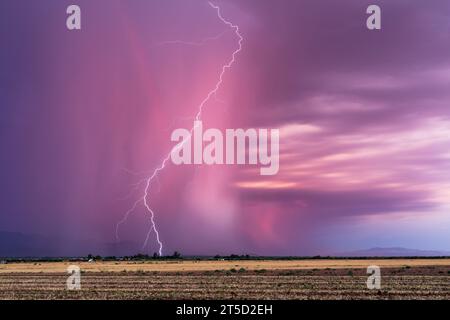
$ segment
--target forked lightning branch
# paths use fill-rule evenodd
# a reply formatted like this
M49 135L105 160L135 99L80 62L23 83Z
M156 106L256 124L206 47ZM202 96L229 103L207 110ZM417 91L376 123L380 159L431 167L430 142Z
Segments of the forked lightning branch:
M126 222L129 216L139 205L143 204L147 213L148 213L151 225L144 242L143 249L147 248L146 247L153 231L159 248L158 251L159 255L163 256L163 246L155 220L155 214L149 203L149 195L150 189L154 181L158 178L160 173L165 169L173 154L176 154L179 150L183 150L185 145L191 141L194 132L197 130L201 123L203 109L210 100L213 97L217 94L223 82L224 76L227 70L231 68L235 61L237 55L242 49L243 38L239 31L239 26L235 25L224 18L219 7L210 2L208 3L215 11L220 21L233 30L238 39L238 48L233 51L230 59L226 64L222 66L217 82L215 84L198 106L193 126L190 131L183 131L180 137L181 141L172 148L162 161L161 163L145 181L145 187L142 197L136 200L133 205L125 214L123 218L116 226L116 237L119 241L119 227ZM216 143L216 150L220 150L219 149Z

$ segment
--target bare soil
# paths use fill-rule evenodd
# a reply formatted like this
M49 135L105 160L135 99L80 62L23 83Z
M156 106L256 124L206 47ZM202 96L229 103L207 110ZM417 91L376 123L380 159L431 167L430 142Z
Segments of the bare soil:
M310 260L288 261L187 261L70 263L23 263L0 265L0 299L446 299L450 299L450 259L423 259L419 260L393 259L391 260ZM72 263L81 267L81 290L71 291L66 288L67 273L65 268ZM368 290L366 284L367 279L366 268L370 265L377 265L381 267L381 290Z

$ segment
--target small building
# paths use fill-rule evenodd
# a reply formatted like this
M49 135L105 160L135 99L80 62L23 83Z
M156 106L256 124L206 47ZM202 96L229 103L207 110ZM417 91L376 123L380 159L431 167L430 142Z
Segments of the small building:
M5 265L3 264L7 264L7 261L6 260L2 260L1 259L0 264Z

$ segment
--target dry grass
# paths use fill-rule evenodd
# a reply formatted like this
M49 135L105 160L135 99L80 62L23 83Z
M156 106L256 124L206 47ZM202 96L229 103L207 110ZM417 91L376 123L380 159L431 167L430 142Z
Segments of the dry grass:
M77 262L15 263L0 265L0 274L3 273L64 273L69 265L77 265L86 272L121 272L125 270L130 272L137 271L154 272L182 272L205 271L224 270L245 268L247 270L294 270L335 268L333 269L350 268L358 269L366 268L370 265L376 265L382 268L391 268L407 266L415 267L422 266L450 266L450 259L381 259L359 260L353 260L248 260L226 261L156 261L134 262L95 262L91 263L83 262Z
M0 299L237 299L446 299L450 299L450 260L415 260L398 259L394 260L333 260L277 261L206 261L196 262L190 261L176 262L118 262L78 263L83 271L81 278L82 289L77 291L66 291L66 268L70 263L24 263L0 265ZM373 264L382 266L382 290L368 290L366 286L366 267Z

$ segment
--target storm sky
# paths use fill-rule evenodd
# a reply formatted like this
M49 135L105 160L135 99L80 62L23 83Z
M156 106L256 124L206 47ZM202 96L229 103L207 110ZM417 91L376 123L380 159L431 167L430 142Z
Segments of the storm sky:
M224 18L238 26L245 41L234 65L226 73L219 91L205 106L203 120L204 128L280 128L280 172L274 176L260 176L258 166L175 166L170 163L151 187L148 199L154 211L165 254L177 250L185 254L225 254L294 255L325 254L374 247L402 247L450 251L450 2L446 0L372 0L230 0L213 2L220 7ZM169 138L175 128L191 128L199 104L217 82L221 70L239 44L232 28L224 24L207 1L163 0L34 1L10 0L0 2L0 232L16 232L53 239L52 249L62 255L133 253L158 251L153 232L146 247L141 248L150 226L148 213L140 205L119 228L120 240L116 239L116 225L144 190L142 180L152 172L174 145ZM66 30L66 7L74 2L82 8L82 31ZM382 8L382 30L370 31L366 28L366 8L373 3ZM42 247L42 255L48 254L50 248Z

